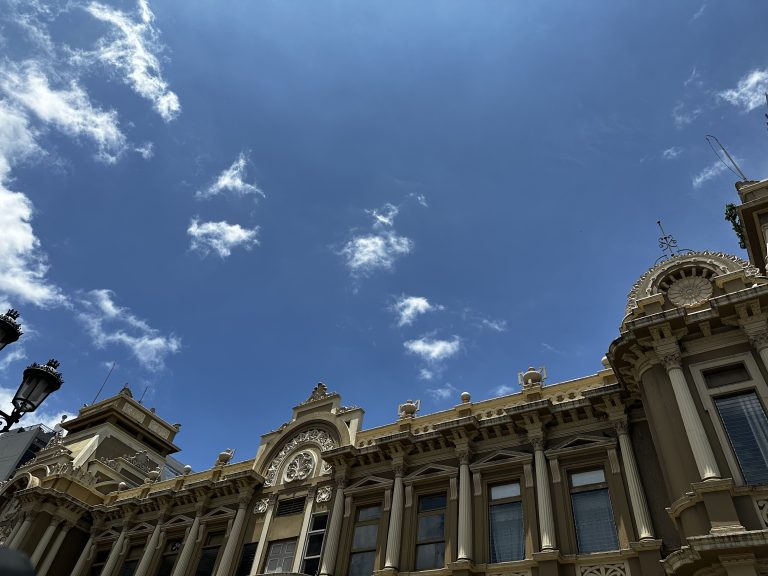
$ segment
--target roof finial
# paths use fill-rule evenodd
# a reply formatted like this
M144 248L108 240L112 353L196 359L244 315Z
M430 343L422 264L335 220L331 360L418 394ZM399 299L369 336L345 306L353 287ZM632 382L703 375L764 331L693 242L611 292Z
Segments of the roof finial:
M662 261L677 255L690 253L693 251L689 249L679 249L677 241L671 234L667 234L663 228L661 221L657 219L657 224L661 232L661 235L658 240L660 249L662 250L662 255L657 259L656 264Z

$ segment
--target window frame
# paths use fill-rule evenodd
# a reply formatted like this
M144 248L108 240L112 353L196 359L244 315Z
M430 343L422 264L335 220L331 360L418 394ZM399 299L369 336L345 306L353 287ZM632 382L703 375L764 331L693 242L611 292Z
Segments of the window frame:
M526 560L528 554L527 547L527 516L525 508L525 501L524 494L525 488L522 476L513 478L487 480L484 487L486 496L485 516L486 540L486 551L488 564L500 564L512 562L517 562ZM492 542L491 509L493 506L505 504L519 502L522 516L521 520L522 540L522 557L514 560L507 560L499 562L493 562L491 546ZM495 500L491 497L493 487L509 485L511 484L517 484L519 489L519 495Z
M373 572L377 570L378 553L381 548L382 540L382 520L385 515L385 511L383 502L371 501L363 501L355 504L352 514L353 521L351 527L349 545L349 552L345 569L345 574L349 576L352 565L352 559L355 554L360 554L374 552ZM360 526L376 526L376 541L373 548L366 548L354 549L354 539L356 528ZM378 518L360 521L358 520L360 511L378 506L379 510Z
M415 518L413 536L413 554L412 561L413 571L435 570L444 568L450 561L445 557L449 546L448 537L449 511L451 503L449 490L437 488L434 490L421 490L414 495L414 502ZM418 556L418 551L420 546L439 544L443 543L443 565L435 567L419 569L417 566ZM441 513L443 517L443 533L441 539L434 538L421 541L418 534L419 526L419 520L423 517L440 515ZM438 508L422 512L420 509L421 502L423 498L428 498L435 496L443 496L445 499L445 504L443 508Z
M280 538L273 540L267 542L266 551L264 555L264 559L262 568L260 574L267 574L288 572L292 572L293 564L297 553L298 537L294 537L292 538ZM294 544L294 550L287 570L281 570L272 572L268 572L267 570L270 558L270 551L272 546L277 543L287 543L292 541Z
M704 409L712 424L723 454L734 482L738 487L747 485L737 457L714 400L719 397L732 396L754 391L768 418L768 387L763 379L759 366L751 351L746 351L713 360L689 364L689 368ZM737 363L742 363L751 378L747 380L714 388L708 388L704 373L709 370L726 367Z
M304 542L299 569L301 574L308 574L304 570L307 560L318 559L318 573L321 568L322 562L322 555L325 547L327 531L329 526L330 513L323 511L322 512L311 513ZM307 557L307 551L309 546L310 536L322 534L320 550L317 555ZM326 521L325 526L321 529L312 529L315 517L326 516Z
M622 548L622 536L619 530L620 524L617 520L616 505L610 486L609 476L610 470L607 469L604 461L579 463L564 470L564 485L567 492L567 500L570 517L569 522L572 531L574 548L577 555L605 554L618 553ZM573 502L573 495L597 491L604 490L606 495L616 540L616 549L588 552L582 551L579 546L579 532L577 528L576 515ZM574 474L593 471L600 470L603 474L603 481L579 486L572 486L572 478Z

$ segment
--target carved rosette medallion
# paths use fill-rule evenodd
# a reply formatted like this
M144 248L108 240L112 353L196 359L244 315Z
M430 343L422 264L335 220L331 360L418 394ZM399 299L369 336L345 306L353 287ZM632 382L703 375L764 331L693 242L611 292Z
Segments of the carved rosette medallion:
M255 504L254 509L254 514L261 514L265 513L268 507L269 501L268 497L260 500Z
M311 429L300 433L294 437L285 445L271 462L266 474L264 485L269 486L275 485L277 481L277 473L286 457L300 445L309 444L313 444L319 447L321 451L335 448L336 444L329 434L323 430L317 429ZM331 466L324 462L320 473L327 474L331 472Z
M700 276L690 276L677 280L669 287L667 294L670 301L677 306L690 308L697 306L705 302L712 296L713 290L712 283L707 279Z
M303 451L294 456L293 458L288 464L284 476L284 482L290 482L298 480L304 480L310 477L315 467L315 459L312 453L307 451Z
M323 486L317 490L316 501L319 503L321 503L330 501L333 491L332 486Z

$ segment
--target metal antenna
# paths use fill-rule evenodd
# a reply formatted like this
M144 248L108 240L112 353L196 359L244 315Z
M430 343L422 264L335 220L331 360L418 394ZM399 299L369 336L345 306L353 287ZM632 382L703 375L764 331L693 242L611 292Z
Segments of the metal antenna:
M725 167L733 173L740 177L743 182L749 180L739 167L738 165L725 148L715 136L711 135L706 135L706 139L715 154ZM710 139L714 140L723 152L730 162L733 168L726 163L715 149Z
M92 404L94 404L101 393L103 391L104 387L112 373L117 362L113 361L111 368L110 368L108 373L92 402Z
M670 258L676 255L690 253L693 251L689 249L679 249L677 241L672 235L666 233L663 228L660 219L657 224L661 232L661 236L658 240L660 249L662 250L662 255L657 259L656 264L663 260Z
M766 105L768 108L768 92L763 93L765 94L766 101ZM768 121L768 113L766 113L765 116ZM767 128L768 126L768 122L766 122Z
M147 385L144 390L139 400L137 401L141 404L144 397L149 387L149 385Z

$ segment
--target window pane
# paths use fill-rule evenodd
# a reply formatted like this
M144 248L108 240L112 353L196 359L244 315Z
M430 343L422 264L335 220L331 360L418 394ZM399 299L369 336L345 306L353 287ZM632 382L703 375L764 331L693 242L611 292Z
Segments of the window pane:
M768 484L768 422L762 406L754 391L743 394L715 399L715 403L747 484Z
M218 546L215 547L205 548L202 551L195 574L195 576L212 576L219 550Z
M571 474L571 483L573 487L577 487L592 484L605 482L604 470L600 469L581 472Z
M714 388L727 385L746 381L750 380L750 376L743 363L739 363L733 365L723 366L707 370L702 372L708 388Z
M435 495L420 497L419 502L419 511L423 512L433 510L445 508L446 504L446 498L445 494L438 494L440 495Z
M296 540L286 540L273 542L269 544L268 557L264 573L285 572L291 572L296 544Z
M520 487L519 483L513 483L502 485L492 486L490 489L491 500L496 500L513 497L520 496Z
M256 549L258 544L255 541L244 545L239 565L235 576L249 576L255 556Z
M121 576L133 576L135 571L138 566L138 560L128 560L124 562L121 572Z
M370 552L353 553L350 558L350 563L349 576L371 576L374 568L375 556L375 551L368 551Z
M418 522L418 530L417 541L420 542L431 540L440 540L444 539L444 514L432 514L419 517Z
M572 502L579 552L588 553L602 551L615 550L619 549L616 531L607 488L591 491L572 494Z
M493 563L519 560L524 557L524 537L522 507L521 501L491 506L489 510L490 520L490 562Z
M371 525L355 526L352 545L353 550L376 548L377 532L378 526L374 524Z
M319 557L315 558L304 560L304 564L302 568L302 573L314 576L318 573L319 569L320 558Z
M380 511L380 506L371 506L358 509L358 522L361 522L379 519L381 510Z
M318 515L314 515L312 520L311 531L324 530L326 527L328 518L327 514L322 514Z
M437 568L441 568L444 566L445 552L445 546L443 542L438 543L426 544L417 546L416 555L416 570L423 570Z
M307 545L305 555L307 557L316 556L320 556L323 540L324 533L317 534L310 534L307 541Z
M171 576L173 567L175 563L177 556L175 555L164 555L161 560L159 568L156 576ZM250 574L250 565L247 573L245 574Z

